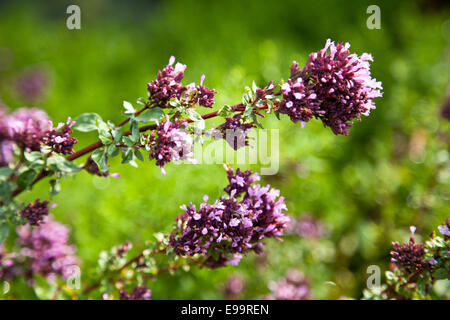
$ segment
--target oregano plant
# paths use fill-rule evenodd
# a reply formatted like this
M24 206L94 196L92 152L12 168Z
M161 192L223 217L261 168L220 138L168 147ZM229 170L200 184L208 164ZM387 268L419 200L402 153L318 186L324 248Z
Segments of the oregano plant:
M139 162L152 162L161 169L161 175L171 174L176 168L165 169L168 163L178 161L196 163L193 151L194 143L203 143L204 135L225 140L234 151L250 145L249 133L256 128L263 128L265 117L287 117L302 128L313 119L319 120L336 135L348 135L354 122L360 121L375 108L374 99L382 96L382 86L370 73L371 55L350 53L348 45L327 40L324 49L311 53L303 69L294 60L287 80L272 81L259 87L255 82L245 89L241 100L233 104L217 106L214 100L219 91L207 87L204 75L198 84L183 84L186 67L171 57L168 64L147 85L147 96L132 102L124 101L122 105L123 122L117 123L104 119L97 113L85 113L54 126L43 109L23 108L10 112L0 109L0 279L15 281L22 279L35 290L37 296L46 299L80 298L109 299L151 299L149 281L164 273L187 272L192 268L219 268L230 264L235 265L249 253L263 253L265 238L282 239L289 221L282 191L260 183L261 178L250 170L233 169L224 163L228 184L223 187L223 195L216 199L192 199L192 203L180 204L182 213L177 217L172 230L158 232L146 243L143 251L133 257L130 253L132 243L126 242L100 254L96 271L76 289L66 285L67 281L75 279L80 260L76 257L76 248L69 243L69 229L54 219L50 212L55 205L53 197L60 192L60 180L83 171L106 178L118 178L118 174L110 173L110 160L119 156L123 164L138 166ZM398 268L387 275L388 283L376 293L367 293L366 297L405 298L425 296L435 280L448 277L448 221L440 229L443 237L433 235L425 245L415 243L413 235L409 244L395 244L391 256ZM310 297L305 290L308 282L302 275L288 274L274 288L269 298L285 297L282 288L291 287L294 297ZM19 195L45 179L49 185L49 197L24 204ZM98 141L88 146L79 147L74 132L96 132ZM215 127L207 127L207 119L220 118L222 123ZM8 241L14 232L18 234L16 241ZM409 283L416 284L411 293Z

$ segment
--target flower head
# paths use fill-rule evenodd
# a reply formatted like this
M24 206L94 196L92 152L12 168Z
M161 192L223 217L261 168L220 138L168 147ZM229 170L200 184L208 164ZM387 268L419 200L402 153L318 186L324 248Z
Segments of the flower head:
M120 293L120 300L150 300L152 292L151 291L147 286L143 285L137 285L133 290L131 294L128 294L125 290L121 290Z
M28 221L29 224L33 226L37 226L41 224L46 216L49 214L49 201L45 201L41 202L39 198L32 202L27 204L27 205L20 213L21 216Z
M201 78L201 81L199 85L197 85L195 94L194 95L194 102L199 105L205 107L212 108L214 104L214 97L216 93L215 89L210 89L204 86L203 83L205 78L204 74Z
M156 79L147 84L150 99L154 102L161 104L166 104L170 99L175 98L180 98L181 96L188 88L182 85L181 82L184 76L184 72L187 66L177 62L174 68L175 57L172 56L169 61L169 64L159 71Z
M43 110L36 108L22 108L18 109L8 117L9 137L18 145L33 151L40 151L41 140L48 127L48 123L49 123L47 114Z
M49 78L48 74L45 69L39 68L33 68L22 73L17 79L15 86L17 91L21 97L27 101L35 101L40 99L44 94L48 86L49 82Z
M61 275L65 279L72 275L73 266L79 265L79 261L75 254L76 248L69 244L69 229L64 225L55 221L51 216L48 216L40 226L32 229L28 226L22 226L17 229L20 243L23 247L20 254L31 260L31 272L45 276L51 282L57 275Z
M438 226L438 229L441 234L446 238L449 238L450 236L450 218L447 218L445 222L442 225Z
M241 276L237 275L233 275L228 278L223 289L223 292L227 299L235 299L239 298L240 295L244 288L244 280Z
M316 239L324 236L326 231L325 227L321 221L315 218L309 214L303 214L300 218L296 219L291 219L291 221L288 225L288 233L294 234L299 236L299 237Z
M150 136L150 146L152 150L149 155L149 159L156 159L156 165L160 166L163 175L165 175L164 165L171 161L187 160L195 163L192 150L193 146L193 141L191 136L185 131L180 128L184 124L179 120L170 121L168 116L166 114L166 119L157 124L156 135L154 130Z
M46 145L51 147L52 151L65 155L74 153L75 151L73 148L74 144L76 144L78 140L75 138L70 136L72 132L72 128L76 121L72 121L70 117L69 117L66 123L59 123L57 127L53 128L51 121L50 124L50 128L44 134L42 138L42 142Z
M229 183L223 190L231 196L231 197L235 196L239 196L243 193L247 193L248 190L252 183L260 180L259 174L254 173L250 170L243 171L238 167L235 173L232 168L227 165L223 165L227 172L227 176Z
M13 253L9 253L5 250L4 245L3 243L0 243L0 280L10 280L14 278L17 274L19 270L16 268L15 261L17 254Z
M241 114L237 114L232 117L226 117L225 122L217 127L222 136L233 149L237 150L242 147L249 145L249 139L248 135L251 129L255 127L255 125L251 123L245 123L243 118Z
M390 252L391 256L391 262L395 263L399 267L403 267L412 272L419 271L425 269L429 269L431 266L429 261L425 259L425 249L423 244L415 242L414 235L415 227L411 227L411 237L409 242L401 245L397 242L392 242L393 250Z
M310 300L311 296L310 285L308 279L301 273L295 269L291 269L287 271L285 276L281 278L276 282L269 282L269 288L272 292L264 298L270 300Z
M192 204L182 206L184 213L177 218L178 223L170 238L170 244L177 254L191 256L199 254L205 257L205 265L209 267L219 267L228 264L237 264L242 256L249 251L261 252L263 238L281 236L289 218L282 213L286 208L283 197L279 197L279 190L271 189L269 185L265 187L256 186L249 186L241 200L235 198L236 192L229 198L221 198L213 203L208 203L208 197L204 196L204 201L198 208ZM255 180L251 174L247 174L247 180Z
M368 116L371 109L375 109L374 98L382 96L382 84L371 77L370 68L370 61L374 61L370 54L364 53L360 56L349 53L349 44L335 43L328 39L324 48L310 55L305 67L301 70L295 61L291 66L291 79L281 87L284 100L280 104L280 112L288 114L294 122L300 121L303 123L308 121L313 117L321 119L324 124L330 127L335 134L347 135L354 119L360 119L361 115Z

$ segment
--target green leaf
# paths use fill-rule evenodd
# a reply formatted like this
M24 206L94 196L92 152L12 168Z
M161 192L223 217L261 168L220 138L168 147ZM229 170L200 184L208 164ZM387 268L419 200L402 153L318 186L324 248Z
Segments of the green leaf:
M100 119L99 118L96 122L97 129L99 134L99 138L102 142L103 144L108 145L112 143L113 142L113 138L111 135L111 127L105 122Z
M55 165L58 170L64 173L75 173L81 171L81 169L74 163L65 159L64 157L54 154L52 156L48 158L48 164L51 165Z
M2 202L8 201L11 199L12 187L11 183L8 181L0 180L0 201L4 201Z
M437 279L445 279L449 277L449 271L443 268L440 268L433 272L433 277Z
M133 142L137 142L139 139L140 135L139 131L138 122L134 120L130 121L130 126L131 136L130 136Z
M91 155L92 160L96 163L99 169L102 173L107 171L109 168L107 161L106 155L107 153L105 148L99 148L101 149L96 149Z
M193 121L202 121L203 119L199 113L192 109L188 109L186 112L187 115L189 119L191 119Z
M37 176L37 172L33 170L30 169L25 171L20 174L17 180L18 187L21 189L26 189L31 183L35 178Z
M123 107L124 107L126 111L125 112L126 115L134 115L136 111L130 102L126 101L123 101Z
M142 153L141 154L140 149L139 151L138 149L134 151L134 155L141 161L145 161L144 160Z
M122 151L122 162L123 164L131 162L133 159L133 150L132 148L128 148L126 149L121 149Z
M124 142L128 147L132 147L135 143L135 141L129 136L126 136L122 137L123 144Z
M138 98L136 102L141 105L146 106L147 104L147 102L145 98L141 97L139 98Z
M119 152L119 148L118 148L113 144L112 144L107 147L107 154L111 157L117 156L118 155L120 151Z
M422 274L417 281L417 289L420 295L425 296L427 295L427 279Z
M37 151L32 151L34 152L25 152L24 155L25 159L30 162L34 162L34 161L42 159L42 153Z
M233 114L232 108L230 106L226 105L223 106L223 107L219 109L218 114L219 116L224 117L231 117Z
M0 243L3 243L5 241L8 236L10 231L10 227L8 223L7 222L4 222L0 223Z
M12 170L10 168L6 167L0 167L0 177L9 177L12 172Z
M97 120L101 120L101 118L98 114L94 113L84 113L73 120L76 122L73 128L76 130L83 132L95 131L97 128L96 124Z
M136 121L146 123L152 121L156 121L164 117L165 114L164 113L162 109L158 107L154 107L145 111L141 114L135 118Z

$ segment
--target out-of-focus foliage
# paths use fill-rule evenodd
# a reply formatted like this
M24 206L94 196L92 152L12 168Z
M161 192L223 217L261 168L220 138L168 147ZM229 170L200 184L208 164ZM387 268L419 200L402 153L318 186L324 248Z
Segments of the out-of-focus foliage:
M381 9L381 30L369 30L366 25L368 1L277 1L273 2L251 1L138 1L133 3L116 1L78 1L81 8L81 30L67 30L66 25L66 3L58 1L34 2L0 2L0 102L13 109L26 105L44 108L56 122L86 112L95 112L116 122L121 120L122 100L132 101L145 94L147 84L172 54L188 66L187 83L197 81L204 72L207 86L218 90L217 105L239 103L243 87L255 80L260 87L272 79L288 78L291 61L296 59L301 66L306 62L308 53L322 48L327 38L352 44L351 50L358 53L369 52L373 54L372 75L383 82L384 97L376 100L377 110L351 129L349 137L335 136L317 121L312 121L303 129L286 119L267 121L266 128L280 128L280 169L277 175L262 177L263 183L270 183L285 196L290 215L294 217L307 212L324 223L327 231L322 238L287 236L283 242L269 242L265 255L245 257L239 266L214 270L196 269L189 273L180 271L173 275L166 274L149 283L153 299L223 298L223 286L230 275L239 274L246 283L242 298L256 298L267 294L269 281L279 279L290 268L301 270L311 281L313 298L361 297L366 284L368 265L376 265L387 271L392 241L407 242L409 225L417 225L417 234L427 235L450 215L450 122L440 113L450 90L450 8L440 1L402 1L378 3ZM72 226L72 239L83 262L82 275L86 281L95 270L98 256L101 251L130 240L137 252L156 231L169 231L174 219L180 212L179 205L192 201L198 204L206 193L213 199L219 196L226 179L222 165L170 165L167 176L161 176L159 168L149 163L135 169L112 163L112 171L121 173L122 179L105 179L84 173L63 182L63 192L53 199L59 206L52 211L56 219ZM38 97L20 94L20 79L36 70L45 74L45 85ZM48 185L42 181L31 193L20 195L25 200L47 197ZM11 287L11 294L24 298L34 298L34 292L24 284ZM441 282L430 295L440 298L449 296L448 283ZM79 136L78 148L92 142L94 137L87 134Z

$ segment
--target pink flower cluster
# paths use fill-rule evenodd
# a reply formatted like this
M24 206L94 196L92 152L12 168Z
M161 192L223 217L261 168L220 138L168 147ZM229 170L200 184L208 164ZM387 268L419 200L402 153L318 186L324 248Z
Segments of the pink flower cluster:
M193 140L190 134L180 128L184 125L180 120L170 121L168 116L166 114L166 119L158 124L156 130L150 134L150 145L151 151L149 155L149 160L156 159L156 165L160 166L162 174L165 175L166 173L163 167L167 163L173 161L187 160L193 163L197 162L193 157L192 147L193 149Z
M195 104L210 108L214 105L214 96L216 91L203 85L204 80L204 76L201 77L200 84L196 86L194 83L184 86L181 83L184 77L184 72L186 68L186 65L180 63L176 63L174 68L175 58L173 55L169 61L168 65L158 72L157 78L147 84L150 102L165 107L169 107L168 102L172 99L184 100L185 104Z
M221 198L213 203L208 203L208 197L204 196L204 202L198 208L192 203L188 206L184 205L180 208L185 212L177 218L178 223L170 238L170 244L177 254L191 256L199 254L205 257L205 265L212 268L219 267L229 264L237 265L243 255L249 251L261 252L263 245L261 241L265 238L281 236L289 219L283 212L287 209L284 203L284 198L280 197L279 190L271 188L269 184L265 187L250 184L257 179L251 174L243 173L239 170L236 174L232 173L230 168L227 168L230 185L224 189L230 192L230 198ZM244 186L248 186L246 190L241 191ZM244 197L238 198L242 192Z
M40 151L41 145L49 145L55 153L69 154L74 152L73 147L77 140L69 135L72 133L71 128L75 123L69 119L66 124L60 123L56 128L52 128L52 123L49 119L47 114L43 110L36 108L19 108L9 115L5 109L0 109L0 166L4 166L13 160L13 146L14 144L27 151Z
M31 260L31 274L39 274L45 276L48 281L53 281L59 274L64 278L70 277L73 272L73 267L78 265L79 261L75 254L76 248L69 244L69 229L64 225L56 221L49 215L41 226L32 229L30 226L23 226L18 228L17 232L19 236L19 243L23 246L20 252L21 255Z
M272 292L264 298L270 300L308 300L312 299L311 294L309 282L307 278L301 273L295 269L291 269L286 272L286 276L281 278L276 282L269 282L269 288Z
M324 48L310 55L305 67L300 70L295 60L291 68L291 76L288 82L282 85L282 92L284 100L280 103L279 111L290 116L293 122L301 121L302 125L314 117L322 120L325 125L330 127L335 134L347 135L354 119L360 119L361 115L368 116L371 109L375 109L374 98L382 96L382 84L371 77L370 68L370 61L374 61L370 54L364 53L360 56L349 53L349 44L335 43L328 39Z

